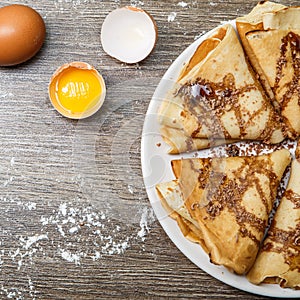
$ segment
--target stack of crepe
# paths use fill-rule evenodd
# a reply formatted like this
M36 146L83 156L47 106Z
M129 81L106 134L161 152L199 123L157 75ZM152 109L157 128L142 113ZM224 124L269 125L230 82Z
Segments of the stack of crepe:
M255 284L264 283L279 283L281 287L300 288L300 146L298 143L298 148L296 152L296 159L292 162L290 178L285 192L273 219L270 229L253 267L247 276L250 281Z
M162 136L171 147L170 153L179 153L242 140L252 140L270 143L279 143L286 137L296 139L300 133L300 7L288 8L282 5L262 0L248 15L237 19L236 23L241 45L232 25L225 25L217 29L198 47L190 60L183 68L175 84L163 101L159 113ZM247 274L247 278L254 284L267 283L278 283L283 287L300 288L300 143L293 161L288 185L269 229L265 240L263 240L279 183L291 159L289 150L280 150L266 155L246 157L210 158L197 158L173 160L172 167L175 179L169 182L157 184L156 189L164 207L177 222L184 236L194 242L199 243L208 254L212 263L222 265L239 274Z
M195 150L239 140L255 140L271 143L281 142L284 138L278 116L251 67L247 62L244 52L234 28L228 24L217 29L198 47L190 60L182 70L177 81L161 104L159 115L162 136L171 147L170 152L175 153Z
M167 143L171 146L170 153L177 153L196 150L222 144L243 140L255 140L273 144L281 142L286 137L296 139L300 134L300 24L300 7L288 7L267 1L261 1L249 14L236 20L236 25L241 44L232 25L225 25L217 29L200 44L186 65L182 69L176 82L163 101L159 111L159 119L161 126L161 133Z
M298 137L300 133L300 30L300 7L286 7L282 5L266 1L257 5L250 14L237 19L236 25L244 48L251 64L258 75L268 95L281 116L287 136L294 139Z
M183 234L194 242L198 242L209 255L211 261L216 264L223 265L239 274L247 273L252 266L258 253L259 247L268 223L268 218L273 206L280 180L287 166L290 162L290 155L288 150L280 150L267 155L247 157L209 158L197 158L177 160L172 161L172 167L176 179L170 182L157 184L156 188L164 206L170 214L177 222Z

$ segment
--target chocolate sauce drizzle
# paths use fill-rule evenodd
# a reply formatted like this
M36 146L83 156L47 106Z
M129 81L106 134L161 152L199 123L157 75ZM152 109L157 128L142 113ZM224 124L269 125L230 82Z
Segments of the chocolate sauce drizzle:
M282 254L285 260L285 263L289 265L291 270L297 270L300 274L300 220L295 229L285 230L279 229L276 225L276 220L274 219L268 232L267 239L261 251L272 252ZM296 193L289 189L285 192L284 196L287 200L292 202L294 206L294 209L300 209L300 195Z
M200 78L197 79L184 85L178 90L177 94L183 98L184 102L184 110L192 115L196 118L199 127L192 133L191 137L196 137L203 127L206 126L210 131L212 136L224 138L226 139L233 138L225 128L222 123L221 118L226 112L233 111L237 121L240 131L240 138L243 138L247 133L247 125L252 122L254 118L267 108L264 105L250 116L249 121L246 123L243 117L243 109L239 102L240 97L247 93L258 88L254 85L247 85L238 89L235 83L235 79L233 75L229 73L223 78L222 82L216 83ZM271 114L267 128L263 133L259 139L266 140L270 137L273 131L274 125L273 115Z
M289 32L286 36L282 38L282 43L280 49L280 56L277 62L275 83L273 89L274 94L276 95L280 86L280 82L284 75L283 72L284 68L287 66L288 60L288 50L290 49L291 53L293 73L293 77L291 81L287 84L286 88L286 92L281 99L277 99L280 106L282 112L285 108L291 100L291 99L296 93L298 97L298 105L300 105L300 86L299 82L300 76L300 36L293 32ZM298 134L292 127L288 119L283 116L287 129L290 132L291 136L297 138Z
M262 174L269 178L269 189L271 192L271 197L275 199L279 181L272 169L272 164L269 157L259 160L254 160L249 157L243 157L243 165L233 173L236 179L229 179L225 174L220 171L212 170L211 161L207 160L205 167L200 170L194 167L194 161L190 160L191 168L198 173L198 181L200 188L207 191L205 202L205 206L203 206L203 199L198 202L192 204L193 210L200 209L205 209L207 215L205 219L209 218L213 219L220 215L225 208L235 216L236 220L240 227L239 234L240 236L249 238L259 246L261 240L248 228L254 228L259 232L263 233L266 227L268 220L259 218L254 214L246 210L242 203L243 196L249 188L254 187L260 195L265 208L266 216L268 216L272 208L267 199L269 196L263 188L257 174ZM220 159L220 164L222 163Z
M300 195L294 192L294 191L290 189L285 191L284 196L286 198L294 204L294 208L296 209L300 209Z

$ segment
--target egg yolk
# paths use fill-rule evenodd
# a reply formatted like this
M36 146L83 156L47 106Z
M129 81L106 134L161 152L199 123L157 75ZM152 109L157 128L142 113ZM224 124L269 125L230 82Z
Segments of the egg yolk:
M98 78L95 73L91 70L80 69L76 68L69 68L63 72L58 76L55 89L57 101L63 108L74 114L82 113L88 110L96 105L98 101L102 91L101 85Z

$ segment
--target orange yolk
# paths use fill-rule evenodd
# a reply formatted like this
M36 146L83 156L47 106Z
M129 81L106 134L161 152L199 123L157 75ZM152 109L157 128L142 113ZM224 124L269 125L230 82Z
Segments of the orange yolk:
M72 114L76 114L83 113L95 106L99 100L102 92L102 88L98 78L94 71L90 70L75 68L72 67L66 70L65 70L57 77L55 85L55 92L57 101L60 106Z

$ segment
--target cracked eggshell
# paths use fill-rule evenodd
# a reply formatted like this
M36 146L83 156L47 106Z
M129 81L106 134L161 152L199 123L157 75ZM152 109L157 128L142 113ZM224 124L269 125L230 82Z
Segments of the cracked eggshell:
M109 55L125 63L131 64L139 62L145 59L153 50L156 44L158 34L156 22L150 14L139 8L128 6L116 9L107 15L102 25L101 34L101 41L104 51Z
M59 113L68 118L73 119L83 119L91 116L99 110L103 104L106 96L106 87L105 82L101 74L90 64L76 61L74 62L64 64L55 71L50 80L48 87L48 95L53 106ZM86 99L86 95L90 94L90 90L98 90L86 80L86 78L77 76L76 71L82 70L87 72L94 78L99 86L98 94L96 91L96 97L92 97L93 101L89 101L92 99ZM88 100L89 105L81 110L77 111L63 104L61 97L62 94L69 98L73 97L73 104L76 105L76 102ZM65 81L65 76L68 76L69 80ZM74 77L70 75L70 71L73 72ZM60 87L62 81L66 82ZM70 101L69 105L73 105Z

